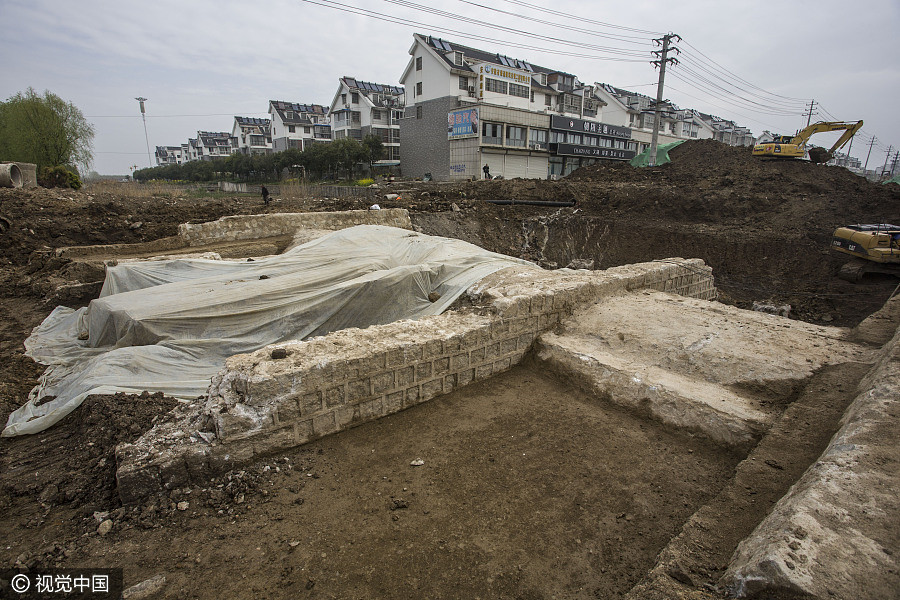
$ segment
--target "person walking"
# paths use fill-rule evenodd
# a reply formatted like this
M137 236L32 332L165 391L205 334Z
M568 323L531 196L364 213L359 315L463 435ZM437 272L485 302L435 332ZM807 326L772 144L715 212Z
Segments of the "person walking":
M491 179L490 170L489 166L486 162L483 167L484 178L487 179Z

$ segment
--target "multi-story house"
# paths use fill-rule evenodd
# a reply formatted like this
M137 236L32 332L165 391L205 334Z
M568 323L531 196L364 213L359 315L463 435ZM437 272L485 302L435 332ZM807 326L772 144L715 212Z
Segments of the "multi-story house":
M237 143L237 150L242 153L250 155L272 153L271 119L235 116L231 136Z
M414 34L408 65L399 79L406 91L406 106L400 128L403 141L400 150L404 175L418 177L430 173L434 179L465 179L482 177L485 165L492 176L540 178L563 174L597 159L628 159L634 156L630 129L603 122L600 118L603 103L592 86L582 84L574 75L499 54L476 49L433 37Z
M215 132L197 131L198 150L199 160L209 160L226 157L238 149L236 140L232 138L230 132Z
M331 126L326 108L322 105L312 104L303 104L270 100L268 112L271 116L271 137L274 151L278 152L293 148L304 150L314 143L328 142L332 140Z
M734 146L747 146L752 147L757 142L749 129L738 125L733 121L727 120L716 116L703 113L697 113L704 122L712 129L713 133L712 138L718 141Z
M371 134L380 138L384 148L381 164L399 164L400 156L400 124L404 108L404 90L400 87L362 81L344 75L339 81L339 86L329 108L333 138L338 139L347 137L359 140Z
M603 112L604 121L614 124L631 128L637 152L645 151L651 145L654 126L656 122L656 99L646 95L618 88L606 83L596 83L596 93L604 103ZM660 113L658 127L658 144L664 144L689 139L708 139L713 137L713 129L701 118L698 112L688 109L682 109L666 99L660 106Z
M183 153L183 158L184 162L188 162L198 160L200 160L201 152L200 143L199 139L195 138L189 138L187 146L187 153Z
M182 146L156 146L155 157L157 166L181 164L184 162L182 156Z

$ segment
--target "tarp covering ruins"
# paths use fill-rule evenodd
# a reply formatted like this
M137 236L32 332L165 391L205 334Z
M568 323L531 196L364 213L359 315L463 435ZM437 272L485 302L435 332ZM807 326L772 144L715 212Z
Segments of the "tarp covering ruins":
M6 437L39 432L60 420L91 394L162 392L187 401L205 392L212 376L222 368L227 357L289 340L297 340L351 327L361 327L438 314L446 310L469 286L495 271L514 265L534 265L462 242L384 226L357 226L327 235L282 254L253 261L222 261L198 259L131 262L108 268L101 296L82 309L56 308L25 342L27 356L48 367L27 403L11 414L2 435Z

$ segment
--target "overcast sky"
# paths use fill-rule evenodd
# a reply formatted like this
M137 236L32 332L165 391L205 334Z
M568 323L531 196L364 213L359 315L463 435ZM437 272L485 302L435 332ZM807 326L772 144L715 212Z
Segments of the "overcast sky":
M234 115L265 117L269 99L329 105L343 75L384 84L396 84L408 61L413 31L573 73L583 82L604 82L654 96L657 72L649 62L653 35L672 31L681 36L682 64L667 71L665 97L684 108L696 108L740 123L759 135L764 129L788 134L805 125L802 102L815 98L819 112L812 119L866 120L862 135L854 140L851 153L865 161L870 137L877 136L868 168L884 163L888 146L900 146L900 125L896 105L900 84L896 39L900 26L900 3L896 0L756 0L752 1L684 0L674 2L575 0L523 0L546 11L523 6L520 0L415 0L419 4L476 20L479 25L424 11L403 0L339 0L343 4L417 22L413 24L392 23L315 4L327 0L163 0L135 2L124 0L0 0L4 29L0 44L4 72L0 82L0 99L31 87L40 92L47 89L78 106L96 127L94 169L103 174L128 174L131 166L145 167L150 164L136 96L145 96L150 147L182 144L199 130L231 131ZM813 140L824 145L837 136L829 133ZM525 33L537 34L577 44L527 37Z

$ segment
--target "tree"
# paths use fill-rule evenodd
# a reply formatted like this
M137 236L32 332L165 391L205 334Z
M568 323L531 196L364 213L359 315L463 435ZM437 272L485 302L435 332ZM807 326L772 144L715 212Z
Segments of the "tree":
M41 97L31 87L25 92L14 95L5 102L0 102L0 159L14 161L35 163L38 169L62 165L82 167L82 173L87 171L92 161L92 147L95 130L76 106L47 90Z
M365 149L367 154L366 159L371 169L371 163L383 159L384 149L382 139L378 136L371 134L369 134L362 139L362 144Z

